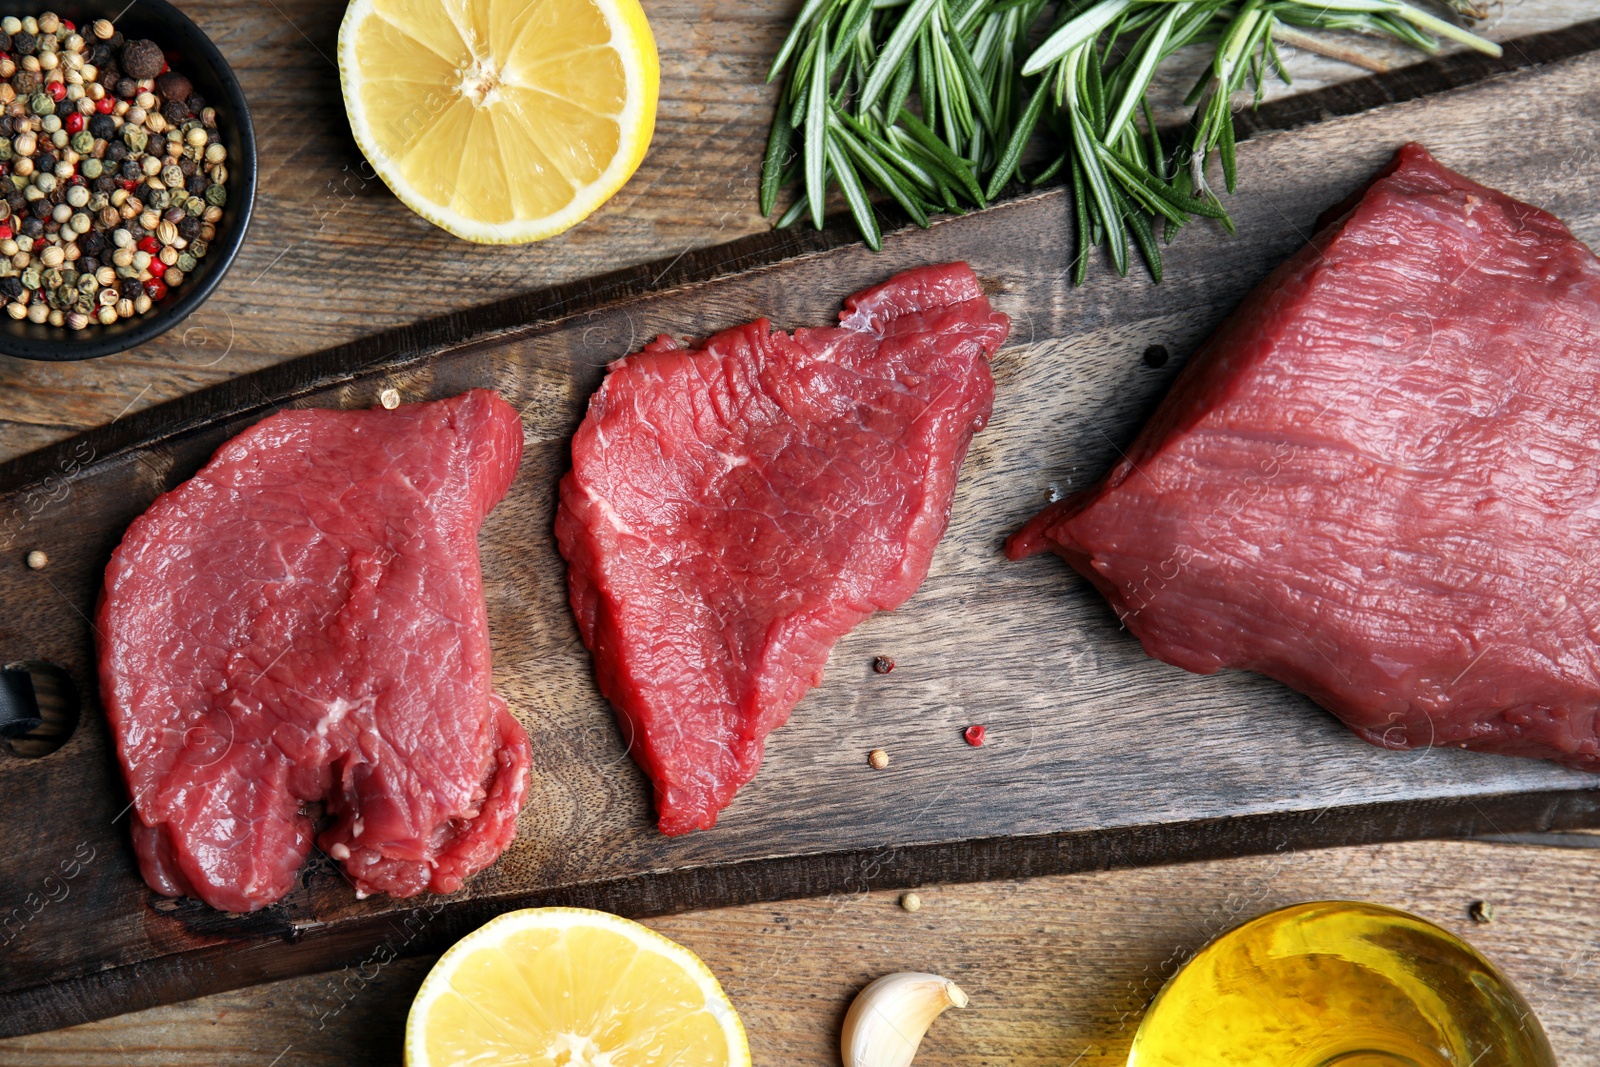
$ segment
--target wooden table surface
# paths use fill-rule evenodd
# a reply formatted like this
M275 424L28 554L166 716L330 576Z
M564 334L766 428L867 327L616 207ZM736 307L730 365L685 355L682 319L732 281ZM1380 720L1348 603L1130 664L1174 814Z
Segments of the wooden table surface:
M1568 834L1513 842L1417 842L989 884L923 888L921 912L903 913L890 892L686 914L650 922L700 953L722 979L745 1017L757 1063L836 1064L837 1027L851 992L871 976L897 969L936 969L960 981L974 1002L937 1023L918 1064L1120 1064L1144 1004L1177 962L1215 933L1279 904L1324 897L1364 898L1407 908L1468 937L1513 977L1540 1015L1563 1064L1599 1063L1600 915L1591 904L1600 863L1590 835ZM654 148L635 179L600 214L566 236L518 250L464 246L409 214L365 168L346 127L332 54L342 6L305 0L210 0L183 4L233 61L255 112L262 162L257 222L230 276L188 327L131 353L83 364L45 365L0 358L0 461L214 382L401 323L633 264L660 261L762 229L753 196L771 100L764 69L796 5L794 0L644 0L663 53L662 98ZM0 1043L0 1065L213 1063L270 1065L395 1063L406 1006L431 960L408 958L360 975L354 970L281 982ZM1504 0L1491 26L1504 37L1555 29L1595 14L1591 0ZM1304 54L1293 59L1299 91L1362 73ZM1482 899L1496 906L1494 923L1473 923L1467 908Z

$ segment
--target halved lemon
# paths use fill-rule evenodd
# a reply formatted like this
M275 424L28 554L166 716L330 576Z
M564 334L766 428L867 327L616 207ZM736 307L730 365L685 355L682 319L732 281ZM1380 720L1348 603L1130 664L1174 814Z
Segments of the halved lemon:
M342 21L338 46L343 95L355 140L378 174L411 210L461 238L480 243L524 243L561 233L589 215L620 189L643 160L653 132L659 91L659 61L655 43L639 0L352 0Z
M424 981L408 1016L405 1049L406 1067L736 1067L750 1067L744 1026L713 974L690 950L637 923L603 912L571 908L539 908L506 913L464 938L443 955Z

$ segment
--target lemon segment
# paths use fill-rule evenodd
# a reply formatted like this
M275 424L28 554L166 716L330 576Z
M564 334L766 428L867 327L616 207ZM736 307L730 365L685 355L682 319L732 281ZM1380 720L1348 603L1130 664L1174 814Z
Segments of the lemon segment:
M405 1049L406 1067L666 1067L749 1067L750 1058L743 1025L713 974L691 951L644 926L607 913L573 908L542 908L506 913L465 938L444 954L426 978L413 1003L407 1023Z
M356 142L379 175L411 210L459 237L479 243L523 243L559 234L588 216L619 190L642 162L653 134L659 91L659 61L654 38L638 0L352 0L341 24L338 47L344 101Z

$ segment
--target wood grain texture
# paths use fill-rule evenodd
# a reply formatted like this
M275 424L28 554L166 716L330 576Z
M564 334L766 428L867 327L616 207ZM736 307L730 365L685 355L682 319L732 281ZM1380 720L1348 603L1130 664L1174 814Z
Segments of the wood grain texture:
M755 189L775 87L765 84L765 71L797 6L795 0L644 0L661 50L663 77L658 125L651 152L630 184L591 220L559 238L523 248L476 247L454 239L408 212L366 166L347 129L333 57L342 4L310 0L206 0L184 6L235 66L256 117L261 166L256 222L236 263L216 295L184 327L133 352L83 364L42 365L0 356L0 459L9 458L214 383L381 330L522 293L680 255L767 230L755 207ZM1595 17L1590 0L1509 0L1496 6L1488 32L1498 38L1519 38ZM1315 55L1291 55L1297 93L1359 77L1365 72ZM1166 70L1162 96L1175 102L1188 89L1199 54ZM1417 55L1381 41L1355 42L1399 65ZM1271 98L1292 91L1275 84Z
M1592 1009L1600 990L1600 918L1588 905L1600 855L1593 850L1462 842L1422 842L1232 859L1164 868L919 888L924 907L913 915L898 908L896 892L842 893L821 899L698 912L651 920L648 924L695 950L718 975L746 1022L756 1067L838 1067L837 1027L850 998L867 980L898 969L931 970L953 977L973 999L967 1010L949 1012L934 1025L917 1058L918 1067L1120 1067L1146 1004L1165 979L1208 938L1277 906L1327 897L1372 900L1412 911L1467 939L1499 966L1521 990L1543 1022L1560 1063L1574 1067L1600 1061L1600 1023ZM399 1063L405 1014L432 956L283 981L46 1034L0 1041L0 1067L147 1067L200 1062L226 1067L375 1067ZM1491 925L1472 922L1467 911L1474 901L1489 901L1496 911Z
M84 437L38 456L53 478L0 497L9 547L0 557L0 651L65 664L86 693L95 691L88 621L106 557L128 521L157 494L193 472L219 442L279 404L368 405L386 385L412 400L491 385L523 411L527 440L523 472L481 538L498 687L530 729L536 750L533 785L515 846L406 943L412 953L433 950L505 906L561 899L637 914L924 881L958 881L1421 835L1479 833L1600 822L1595 779L1539 763L1451 752L1387 753L1365 746L1312 706L1266 680L1235 674L1199 679L1148 660L1090 591L1051 559L1001 565L998 542L1048 496L1093 479L1132 435L1183 360L1153 371L1138 356L1155 341L1184 356L1268 269L1300 245L1318 213L1359 185L1406 139L1423 135L1446 164L1556 211L1591 243L1600 237L1600 153L1591 116L1600 108L1600 54L1288 133L1262 133L1240 150L1258 180L1236 200L1237 238L1195 225L1172 246L1167 284L1100 275L1082 290L1066 286L1065 197L1046 191L977 215L890 235L880 256L832 236L720 247L673 269L713 279L655 292L637 271L450 321L237 379L150 414L146 447L119 451L115 436ZM997 415L969 455L951 526L924 588L903 611L870 620L838 645L827 678L772 740L767 765L711 832L668 841L653 830L646 785L623 749L565 605L564 571L548 533L568 439L605 364L658 332L695 337L766 312L782 326L829 321L841 296L909 265L966 258L1016 325L1014 343L996 359ZM0 832L0 924L8 964L0 973L0 1032L17 1032L332 965L363 955L416 913L417 902L356 901L332 864L316 862L282 904L245 918L153 898L136 878L123 824L126 811L103 719L95 707L63 750L42 760L0 759L0 797L12 818ZM529 325L490 331L464 344L429 343L513 313ZM973 720L990 727L985 749L966 748L959 730ZM47 571L25 571L21 552L37 543L51 552ZM870 772L863 755L878 746L895 756L890 772ZM876 653L899 661L892 676L870 674Z

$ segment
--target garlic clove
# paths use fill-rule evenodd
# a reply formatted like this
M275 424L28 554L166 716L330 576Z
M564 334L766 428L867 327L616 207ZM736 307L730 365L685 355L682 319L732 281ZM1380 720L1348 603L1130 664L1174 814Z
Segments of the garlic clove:
M969 998L954 982L933 973L901 972L884 976L872 982L859 993L846 1014L841 1035L841 1051L844 1067L909 1067L929 1025L949 1007L966 1007Z

